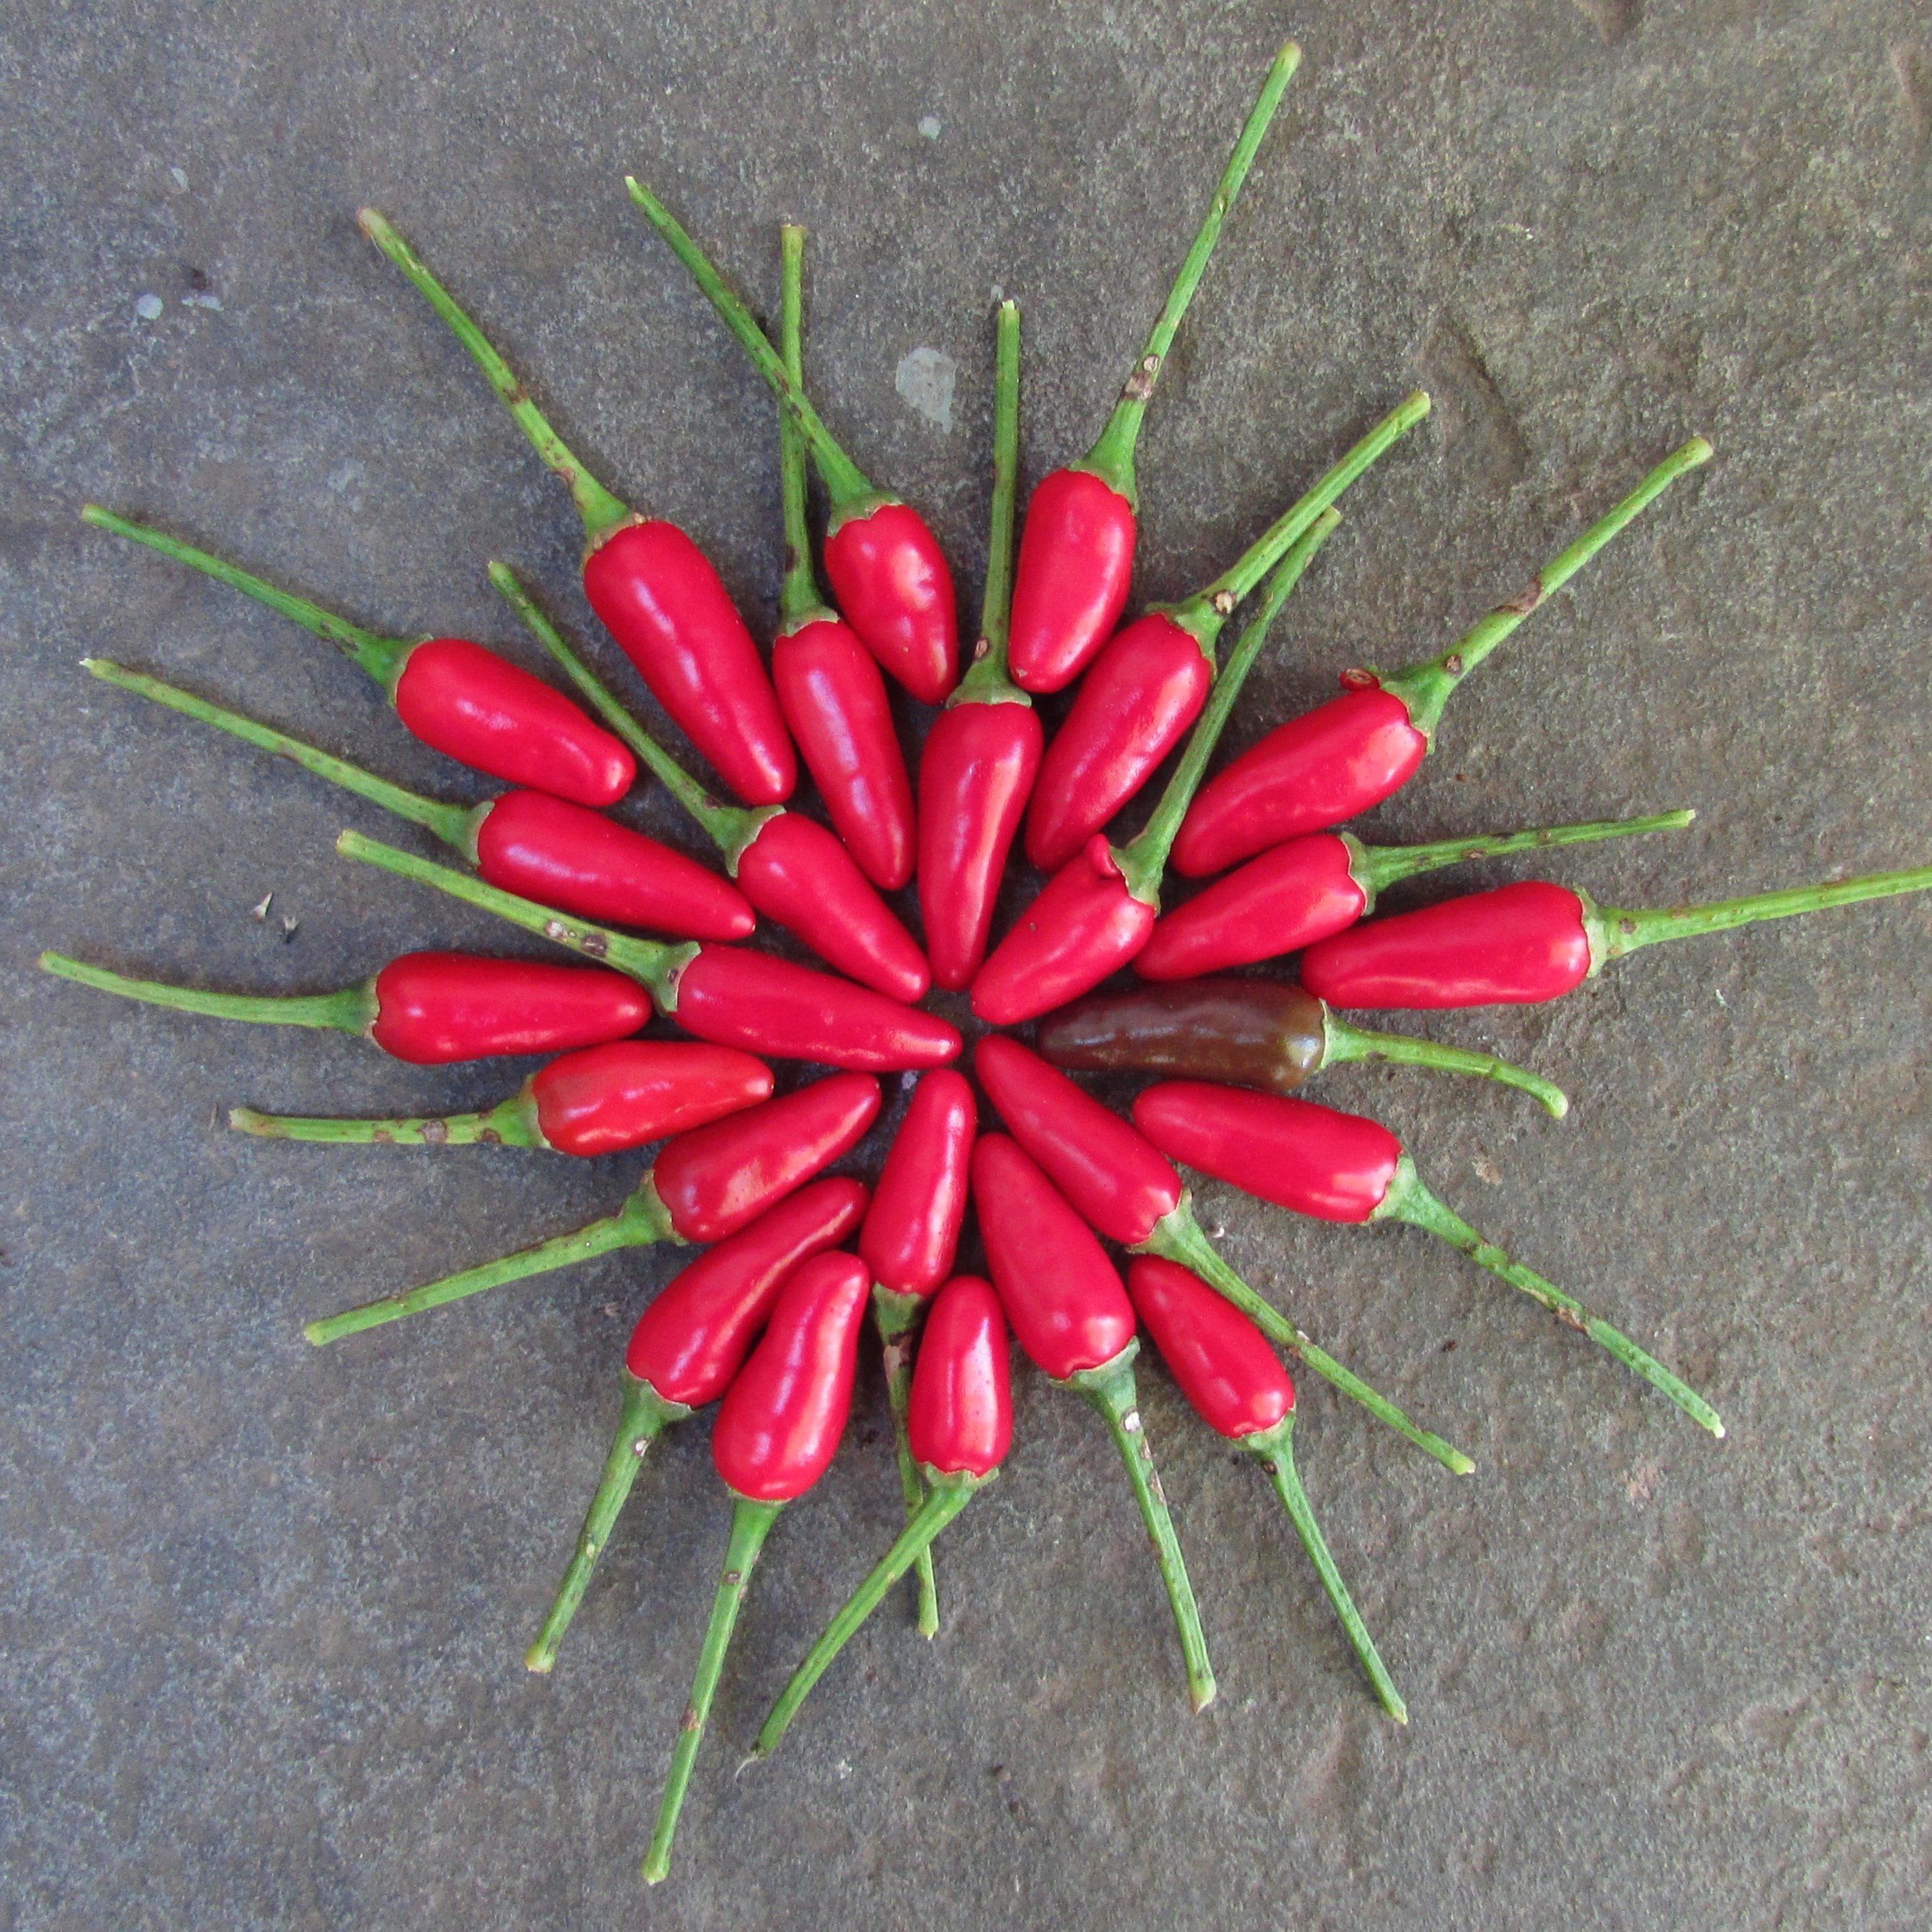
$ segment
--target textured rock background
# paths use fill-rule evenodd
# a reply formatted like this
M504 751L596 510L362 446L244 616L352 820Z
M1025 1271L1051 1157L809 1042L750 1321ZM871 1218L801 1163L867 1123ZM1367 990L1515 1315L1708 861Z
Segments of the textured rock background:
M358 203L392 212L527 371L568 433L634 499L682 520L768 628L779 566L772 415L722 332L628 207L619 178L653 179L730 270L768 301L777 227L811 226L809 356L828 410L864 462L929 510L976 598L986 514L992 296L1017 295L1028 321L1026 456L1034 475L1086 445L1125 368L1276 39L1308 54L1153 412L1144 446L1144 595L1177 595L1417 380L1437 393L1432 422L1352 498L1333 543L1251 688L1241 736L1328 689L1334 669L1433 650L1694 429L1720 451L1456 699L1439 756L1372 830L1394 838L1696 805L1691 833L1566 858L1563 870L1635 904L1923 860L1932 825L1924 755L1932 28L1908 0L1270 5L15 4L0 22L0 1926L1902 1925L1922 1918L1928 1854L1927 903L1901 903L1644 956L1556 1010L1444 1019L1440 1033L1534 1062L1569 1086L1568 1123L1466 1084L1351 1070L1322 1096L1388 1118L1474 1218L1708 1388L1732 1428L1718 1444L1427 1238L1292 1225L1208 1189L1230 1250L1370 1377L1478 1458L1458 1486L1324 1389L1306 1391L1302 1462L1333 1540L1417 1715L1382 1723L1258 1477L1145 1378L1223 1685L1192 1721L1129 1502L1089 1414L1029 1375L1019 1450L941 1547L948 1630L928 1653L888 1619L816 1698L785 1756L730 1777L737 1750L810 1634L889 1537L896 1491L875 1382L823 1490L780 1529L743 1628L680 1840L675 1882L646 1899L635 1880L724 1534L700 1425L666 1444L611 1550L554 1683L520 1657L573 1533L614 1414L614 1360L667 1258L582 1269L322 1354L304 1318L602 1211L633 1165L568 1168L504 1152L443 1157L256 1145L216 1130L213 1110L243 1101L305 1111L466 1106L508 1090L517 1071L414 1072L332 1036L252 1033L116 1005L32 970L39 947L255 988L314 989L419 943L516 946L482 918L360 872L331 852L370 810L74 669L112 654L230 700L445 796L475 796L322 647L265 613L74 519L89 496L213 543L368 622L467 628L522 650L481 575L501 554L574 623L577 532L470 365L352 225ZM896 389L904 358L930 349L957 364L949 431Z

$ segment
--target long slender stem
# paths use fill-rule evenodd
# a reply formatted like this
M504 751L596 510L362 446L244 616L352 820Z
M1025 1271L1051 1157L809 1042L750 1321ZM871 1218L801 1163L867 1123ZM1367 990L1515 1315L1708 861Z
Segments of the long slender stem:
M1358 846L1350 871L1371 899L1391 884L1442 867L1522 851L1540 850L1686 827L1695 819L1694 811L1683 809L1660 814L1610 821L1592 821L1496 835L1390 848Z
M85 522L140 543L240 591L287 617L337 647L387 692L392 693L404 659L416 640L382 635L358 626L214 555L91 503L83 506L80 515Z
M1376 1218L1400 1219L1438 1236L1480 1265L1528 1296L1568 1325L1583 1333L1670 1399L1691 1418L1719 1438L1726 1433L1721 1420L1707 1401L1618 1330L1594 1315L1574 1298L1511 1258L1504 1250L1489 1241L1433 1196L1417 1175L1412 1162L1405 1154Z
M1031 697L1012 681L1008 670L1018 446L1021 317L1016 302L1003 301L997 315L994 388L993 482L988 561L979 638L973 662L947 704L1010 702L1030 706Z
M736 1496L726 1558L650 1844L642 1869L645 1881L653 1885L667 1876L675 1831L732 1636L763 1546L784 1504Z
M170 685L104 659L84 657L81 665L93 676L121 688L139 694L272 753L424 828L472 860L476 815L471 809L425 798L295 738Z
M806 514L806 452L803 436L790 411L779 410L781 490L786 566L781 589L779 608L782 627L790 631L824 614L824 600L813 571ZM802 260L806 230L794 224L782 228L781 344L784 367L793 383L802 390Z
M1346 1588L1300 1480L1292 1455L1292 1412L1273 1430L1242 1439L1240 1446L1260 1460L1298 1532L1336 1612L1384 1708L1399 1724L1408 1723L1407 1708Z
M495 1108L484 1111L436 1117L396 1117L381 1119L284 1116L238 1106L229 1111L230 1129L255 1136L309 1142L345 1144L449 1145L496 1144L533 1148L544 1146L528 1084Z
M1318 1347L1296 1322L1264 1298L1226 1262L1195 1218L1190 1196L1186 1195L1135 1251L1157 1255L1189 1268L1247 1316L1279 1347L1302 1361L1390 1428L1431 1456L1455 1475L1468 1474L1476 1466L1468 1456L1413 1421L1402 1410Z
M1642 910L1591 906L1593 964L1598 965L1643 946L1888 896L1932 889L1932 866L1864 875L1842 881L1796 887L1691 906Z
M547 1674L553 1668L559 1646L581 1602L596 1567L653 1442L663 1429L692 1412L687 1405L666 1401L646 1382L626 1372L624 1402L618 1427L568 1567L537 1638L526 1653L525 1664L532 1672Z
M922 1298L901 1294L876 1282L873 1286L874 1313L884 1345L884 1367L904 1502L908 1522L914 1519L927 1500L927 1488L910 1445L908 1421L913 1368L912 1336L926 1305ZM929 1550L920 1552L915 1564L917 1578L917 1629L928 1640L938 1633L938 1612L932 1562Z
M376 1001L371 983L366 982L333 992L309 996L262 996L215 992L130 978L52 951L39 955L38 965L50 974L118 996L176 1010L224 1019L334 1030L364 1035L376 1017Z
M1134 453L1141 424L1176 334L1208 266L1227 214L1238 195L1284 93L1300 61L1300 48L1291 40L1280 49L1222 175L1204 218L1108 422L1081 466L1096 473L1131 502L1135 502Z
M1317 1069L1352 1062L1386 1061L1484 1078L1532 1094L1553 1118L1563 1118L1569 1110L1569 1098L1558 1086L1534 1072L1494 1056L1412 1036L1386 1034L1355 1028L1325 1008L1323 1014L1324 1052Z
M496 349L384 217L371 208L358 212L358 224L377 248L404 274L467 350L547 466L566 483L582 518L588 542L592 548L632 520L634 514L592 476L560 436Z
M1138 1348L1137 1340L1108 1363L1070 1377L1066 1384L1076 1389L1102 1418L1120 1455L1156 1558L1180 1637L1192 1708L1197 1714L1214 1700L1216 1687L1192 1588L1138 1412L1132 1362Z

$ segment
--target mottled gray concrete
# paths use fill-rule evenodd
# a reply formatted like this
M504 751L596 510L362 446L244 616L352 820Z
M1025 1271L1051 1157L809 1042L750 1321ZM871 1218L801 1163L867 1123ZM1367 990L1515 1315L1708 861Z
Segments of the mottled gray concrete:
M1399 838L1691 803L1692 833L1566 860L1564 873L1638 904L1924 858L1931 31L1908 0L478 8L17 2L0 21L0 703L8 1024L0 1504L0 1924L8 1928L1900 1925L1924 1921L1929 1855L1926 1431L1928 904L1898 903L1628 962L1556 1010L1443 1020L1443 1037L1491 1043L1564 1081L1577 1102L1560 1126L1518 1099L1349 1071L1323 1090L1386 1116L1446 1195L1712 1391L1732 1426L1721 1446L1424 1235L1298 1226L1208 1190L1236 1258L1365 1372L1478 1457L1460 1485L1316 1385L1306 1393L1303 1464L1415 1717L1379 1720L1258 1478L1192 1424L1156 1370L1146 1413L1192 1555L1223 1695L1191 1720L1136 1524L1094 1420L1022 1376L1011 1473L948 1534L946 1632L929 1652L891 1618L857 1643L779 1762L730 1769L794 1658L892 1523L896 1488L868 1371L851 1438L823 1489L780 1528L716 1712L673 1883L646 1898L637 1868L721 1547L724 1516L700 1424L678 1435L647 1478L551 1683L519 1658L572 1534L615 1412L614 1356L668 1262L644 1257L511 1292L322 1354L302 1319L572 1224L616 1200L634 1169L239 1141L212 1125L225 1104L385 1112L470 1103L506 1090L518 1070L412 1072L334 1036L267 1035L119 1006L33 971L39 946L235 987L321 988L393 952L504 935L393 881L355 872L329 839L373 812L75 671L111 653L285 722L446 796L474 794L412 747L347 667L270 615L83 528L89 495L215 543L371 623L470 628L521 650L481 578L507 556L581 624L568 508L471 368L355 230L356 206L385 207L499 333L562 423L628 494L674 514L767 626L778 568L772 412L722 333L628 208L621 173L650 178L768 300L783 218L815 230L809 353L838 424L879 475L928 508L976 596L986 506L991 296L1016 294L1028 318L1026 454L1038 472L1084 446L1125 367L1275 38L1309 52L1148 429L1144 590L1201 580L1373 416L1418 379L1440 405L1427 428L1356 494L1252 688L1243 736L1325 689L1340 665L1438 646L1694 430L1720 460L1683 486L1457 698L1439 758L1372 830ZM957 364L949 430L896 387L919 349Z

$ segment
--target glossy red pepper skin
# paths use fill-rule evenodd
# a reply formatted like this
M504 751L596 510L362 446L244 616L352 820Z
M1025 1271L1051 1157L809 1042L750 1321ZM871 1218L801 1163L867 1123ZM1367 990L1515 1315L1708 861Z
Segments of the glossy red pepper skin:
M1526 881L1364 923L1312 946L1304 958L1302 979L1308 990L1334 1005L1360 1008L1442 1010L1495 1004L1534 1004L1560 998L1589 976L1593 952L1582 902L1574 892L1547 882Z
M582 1158L618 1152L695 1129L770 1099L774 1084L770 1070L760 1060L734 1049L685 1042L622 1040L562 1055L538 1071L529 1084L536 1124L547 1148Z
M1058 692L1072 682L1113 636L1128 598L1137 536L1136 510L1128 498L1091 471L1070 466L1054 471L1042 479L1029 500L1021 543L1012 601L1010 664L1014 680L1035 694Z
M406 651L392 694L398 716L413 735L436 749L490 776L591 807L610 806L628 792L635 776L635 762L627 748L560 692L495 653L468 640L437 637L416 644Z
M975 1048L974 1068L993 1107L1020 1146L1086 1222L1112 1240L1131 1247L1147 1240L1159 1222L1178 1204L1183 1190L1176 1171L1144 1136L1038 1055L1012 1039L995 1035L982 1038Z
M1103 835L1095 834L1082 851L1056 873L986 962L973 982L970 1000L976 1016L994 1025L1016 1025L1086 992L1136 956L1155 927L1156 911L1129 891L1114 852Z
M1354 854L1347 839L1333 833L1314 833L1288 840L1211 883L1190 902L1160 918L1133 964L1135 971L1145 979L1166 981L1202 976L1300 950L1353 926L1368 910L1370 898L1352 870Z
M907 1427L913 1454L919 1463L942 1474L987 1477L1003 1462L1010 1447L1012 1427L1007 1329L998 1296L989 1283L979 1277L962 1275L940 1288L928 1314L914 1371Z
M736 870L737 885L752 907L794 933L828 963L879 993L910 1005L922 998L930 987L931 974L924 956L833 832L796 811L788 810L765 821L740 856Z
M1130 800L1185 735L1204 704L1214 679L1214 667L1190 632L1157 611L1138 619L1106 644L1081 685L1071 710L1046 749L1029 808L1026 836L1027 856L1036 868L1051 872L1065 863Z
M678 1136L664 1148L652 1169L654 1184L676 1236L686 1241L712 1242L735 1233L854 1147L876 1117L882 1097L877 1080L862 1074L840 1072L794 1093Z
M1200 877L1217 872L1289 838L1340 824L1389 797L1412 777L1428 754L1429 740L1412 722L1407 704L1390 692L1373 686L1355 688L1279 727L1204 785L1175 840L1171 862L1184 876Z
M494 800L479 815L474 836L478 871L489 884L602 923L638 927L687 938L734 940L747 938L756 927L756 914L741 892L717 873L646 836L586 808L535 791L519 790Z
M624 976L607 970L477 956L458 952L424 951L401 956L382 968L371 982L376 1010L368 1035L380 1048L400 1060L418 1064L448 1064L494 1055L552 1053L620 1040L640 1030L651 1016L650 1000L644 988Z
M736 1234L713 1246L686 1266L646 1308L634 1329L626 1352L626 1370L664 1401L696 1408L719 1398L731 1383L786 1280L806 1258L836 1246L858 1225L867 1204L867 1190L856 1180L834 1178L818 1181L776 1204Z
M904 502L890 500L848 515L829 532L822 550L824 570L840 613L886 671L915 697L929 704L940 704L958 680L958 656L956 592L949 567L935 538L921 517Z
M956 1059L963 1043L958 1031L943 1019L866 988L765 953L706 943L676 978L674 1019L695 1037L780 1057L874 1072L938 1066Z
M1190 1270L1166 1258L1142 1256L1130 1261L1126 1279L1135 1310L1190 1406L1219 1434L1233 1441L1273 1430L1294 1412L1295 1395L1292 1381L1268 1340L1247 1318Z
M841 840L868 878L882 891L898 891L912 878L916 843L913 791L879 666L847 623L831 616L819 616L778 638L771 654L773 680L784 716Z
M1002 702L956 704L935 721L922 752L920 770L918 886L927 950L935 984L952 992L968 986L984 961L1006 861L1042 760L1044 731L1036 712L1025 704Z
M925 1075L918 1084L880 1174L858 1246L874 1283L901 1295L928 1297L946 1280L951 1270L967 1208L971 1150L976 1131L977 1107L969 1082L956 1070L941 1068Z
M1360 1224L1374 1217L1394 1183L1403 1150L1396 1137L1376 1122L1301 1100L1192 1082L1159 1084L1143 1092L1133 1105L1134 1124L1166 1156L1292 1211L1331 1221Z
M811 1488L832 1460L849 1414L860 1331L868 1290L863 1264L849 1253L820 1253L802 1262L781 1288L764 1334L727 1390L717 1412L711 1442L714 1466L736 1495L761 1502L789 1503Z
M667 520L644 519L622 526L592 549L583 565L583 583L590 604L658 701L733 791L748 805L771 805L788 798L796 784L796 762L775 694L755 645L714 568L688 534Z
M973 1156L973 1196L993 1280L1007 1318L1028 1357L1047 1376L1060 1381L1114 1361L1135 1337L1133 1311L1118 1274L1085 1222L1015 1141L1002 1135L987 1135L978 1140Z

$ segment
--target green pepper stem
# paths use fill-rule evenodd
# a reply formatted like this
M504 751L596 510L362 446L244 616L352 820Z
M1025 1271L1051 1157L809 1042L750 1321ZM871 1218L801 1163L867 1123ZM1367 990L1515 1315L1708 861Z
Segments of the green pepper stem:
M311 1322L304 1330L305 1339L318 1346L538 1274L548 1272L623 1248L666 1241L680 1242L648 1174L619 1211L572 1232L425 1284Z
M929 1555L931 1544L982 1486L998 1473L996 1468L983 1477L932 1472L932 1490L889 1550L827 1625L774 1703L760 1731L751 1756L754 1761L767 1756L782 1739L802 1702L844 1646L865 1623L891 1588L925 1555Z
M1696 436L1667 457L1633 492L1547 565L1518 596L1490 612L1444 653L1376 680L1408 706L1415 728L1431 739L1448 698L1460 682L1516 629L1526 617L1586 564L1679 476L1705 464L1714 453L1711 444Z
M595 478L561 438L491 342L382 215L371 208L359 210L358 220L365 234L407 278L466 349L544 464L568 486L584 523L588 545L592 549L636 518L634 512Z
M1277 52L1215 190L1210 206L1140 356L1099 440L1078 466L1096 475L1132 504L1137 501L1133 458L1141 425L1172 344L1215 249L1225 218L1238 196L1301 58L1301 49L1290 40Z
M634 178L626 176L626 186L633 200L671 249L776 394L782 408L792 416L805 440L831 496L833 518L880 500L880 495L828 430L742 299L662 202Z
M1324 1051L1317 1069L1348 1063L1383 1061L1482 1077L1525 1092L1537 1100L1552 1118L1564 1118L1569 1109L1569 1099L1559 1087L1536 1073L1494 1056L1412 1036L1386 1034L1354 1028L1327 1008L1323 1009Z
M678 1738L643 1871L646 1882L654 1885L667 1876L676 1825L738 1616L765 1540L785 1504L755 1500L734 1494L733 1519L724 1564Z
M1586 1334L1672 1400L1694 1420L1720 1439L1726 1432L1716 1412L1694 1390L1616 1328L1588 1310L1580 1302L1510 1257L1504 1250L1489 1241L1433 1196L1418 1178L1412 1160L1404 1154L1384 1200L1372 1217L1398 1219L1436 1234L1482 1267L1531 1298L1563 1322Z
M1399 1724L1408 1723L1407 1708L1349 1594L1299 1479L1292 1455L1292 1412L1271 1430L1241 1438L1238 1445L1260 1460L1297 1531L1335 1611L1384 1710Z
M335 1030L365 1036L376 1017L376 998L372 982L365 982L330 993L307 996L262 996L215 992L130 978L52 951L39 956L40 968L52 974L118 996L184 1012L242 1022Z
M417 640L382 635L358 626L207 552L89 502L80 512L83 521L141 544L248 595L333 644L392 697L406 657Z
M1598 907L1587 902L1593 969L1634 950L1659 942L1726 930L1749 924L1932 888L1932 866L1864 875L1834 883L1801 886L1693 906L1643 910Z
M1010 299L1000 303L997 317L994 421L994 470L988 562L979 638L971 663L947 704L968 703L1016 703L1030 706L1031 698L1011 680L1008 669L1018 452L1021 320L1018 304Z
M779 611L782 627L790 631L828 614L813 570L806 515L806 449L803 437L790 412L779 410L781 490L786 566L780 592ZM802 260L806 230L794 224L782 228L781 344L784 367L794 385L802 389Z
M910 1523L927 1501L927 1489L910 1446L908 1422L913 1367L911 1336L926 1304L923 1298L899 1293L875 1282L872 1291L874 1317L884 1346L884 1367L905 1511ZM914 1562L917 1579L917 1629L928 1640L938 1633L938 1612L931 1552L921 1550Z
M1585 822L1517 832L1399 847L1378 848L1355 845L1350 871L1373 905L1374 898L1389 885L1415 875L1459 863L1522 851L1539 850L1686 827L1695 819L1693 810L1682 810L1618 820Z
M1162 880L1171 849L1244 682L1265 642L1275 617L1318 551L1342 520L1333 508L1324 510L1291 548L1269 581L1262 608L1240 635L1197 721L1179 764L1143 830L1115 856L1130 895L1157 910Z
M1188 1268L1249 1318L1276 1346L1303 1362L1388 1426L1457 1475L1468 1474L1476 1466L1466 1454L1413 1421L1405 1412L1318 1347L1293 1319L1269 1303L1228 1265L1209 1240L1195 1216L1190 1194L1184 1192L1180 1202L1160 1221L1148 1238L1130 1251L1158 1256Z
M258 1137L328 1144L440 1146L488 1144L532 1148L544 1148L528 1083L516 1094L490 1110L438 1117L399 1117L381 1119L284 1116L238 1106L229 1111L228 1123L232 1130Z
M524 1661L532 1672L548 1674L554 1666L559 1645L580 1604L600 1555L607 1544L647 1454L657 1436L668 1426L690 1414L688 1406L665 1400L646 1382L626 1372L624 1401L620 1424L568 1565L537 1638L526 1652Z
M1192 1709L1198 1714L1214 1700L1216 1687L1194 1596L1138 1412L1132 1364L1138 1348L1137 1337L1108 1362L1076 1373L1062 1384L1078 1392L1102 1418L1120 1456L1155 1553L1180 1637Z

